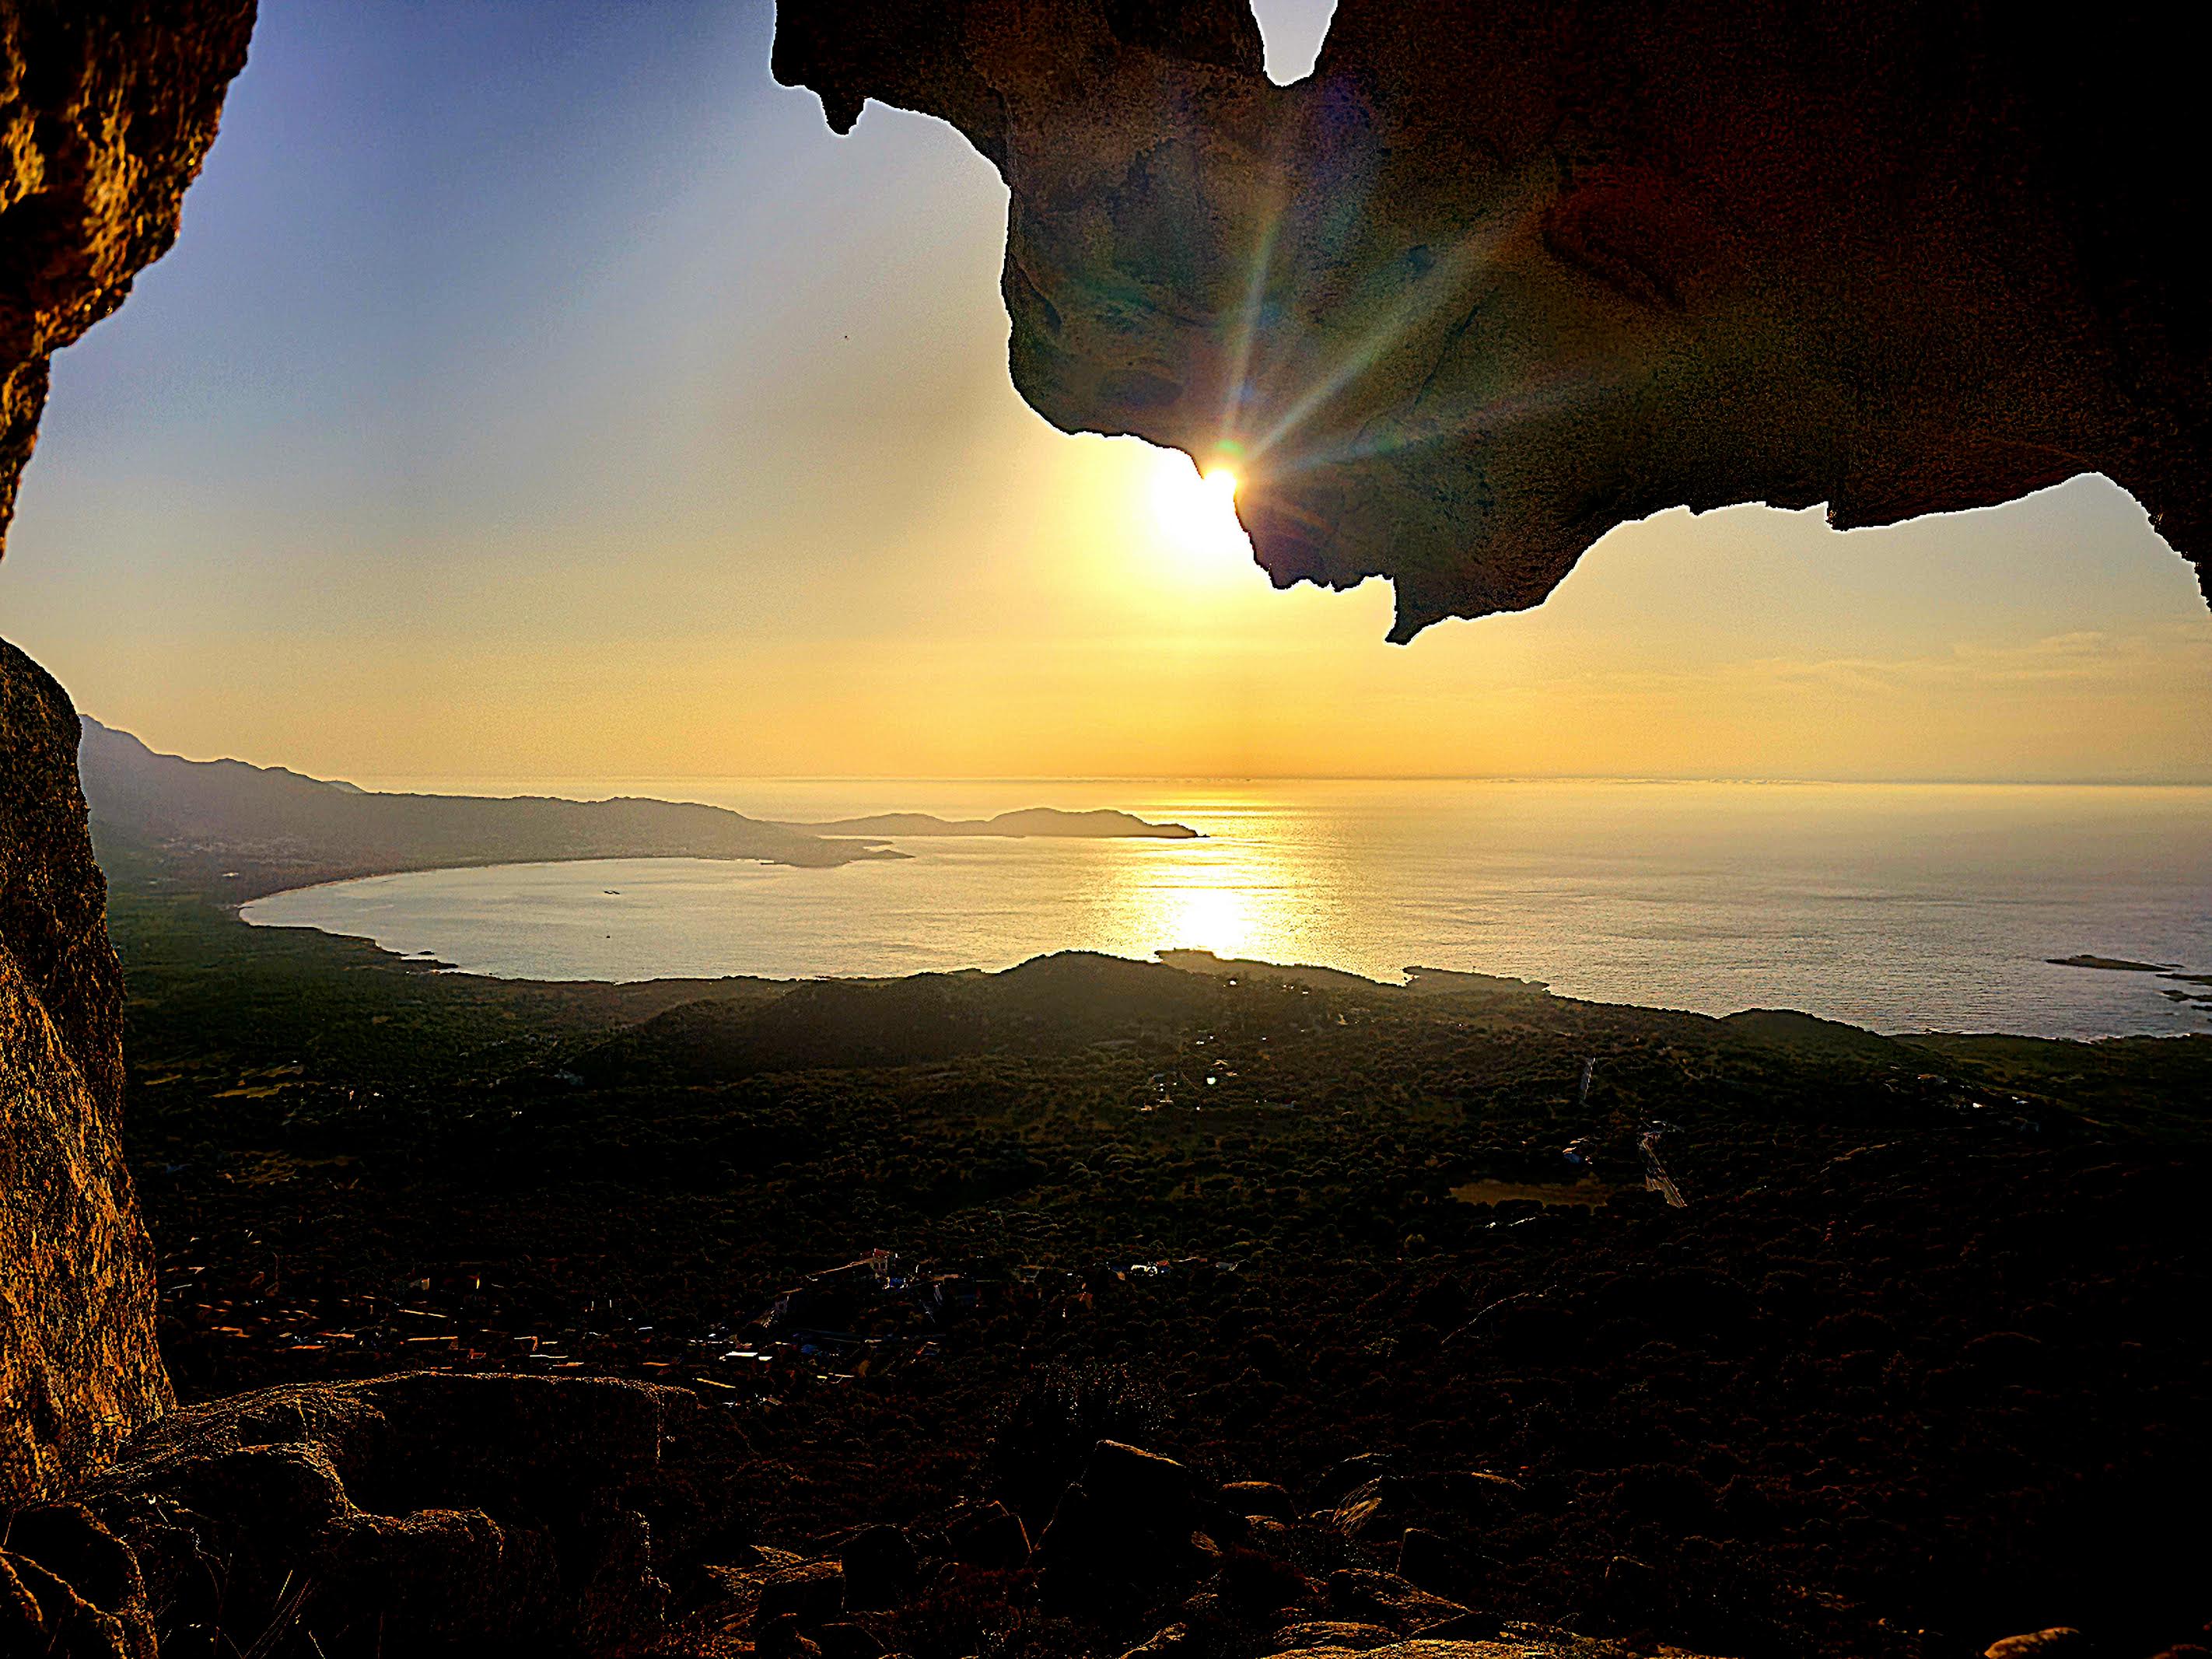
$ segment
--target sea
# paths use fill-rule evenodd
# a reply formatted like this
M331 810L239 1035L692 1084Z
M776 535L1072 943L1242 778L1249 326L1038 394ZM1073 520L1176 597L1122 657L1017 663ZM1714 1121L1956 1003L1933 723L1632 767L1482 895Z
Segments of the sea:
M1887 1032L1931 1030L2079 1037L2212 1031L2212 986L2146 973L2054 965L2076 953L2212 972L2212 788L1536 781L808 781L805 780L383 780L376 787L593 799L621 793L708 802L775 820L814 821L896 810L969 818L1024 806L1114 807L1200 831L1198 840L908 839L892 843L906 858L820 869L657 858L390 875L276 894L244 908L251 924L320 928L471 973L541 980L632 981L659 977L877 975L1009 966L1040 953L1080 949L1143 959L1166 947L1345 969L1389 981L1415 965L1521 976L1577 998L1707 1012L1786 1007Z

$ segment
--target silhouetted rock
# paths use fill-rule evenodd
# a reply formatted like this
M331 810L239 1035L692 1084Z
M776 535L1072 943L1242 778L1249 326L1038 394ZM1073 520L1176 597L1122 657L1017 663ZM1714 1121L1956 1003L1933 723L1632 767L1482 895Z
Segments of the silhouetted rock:
M1310 1599L1311 1583L1294 1565L1258 1548L1231 1544L1222 1550L1218 1575L1220 1595L1224 1602L1247 1616L1268 1615Z
M1377 573L1396 583L1398 640L1438 619L1534 605L1612 526L1677 506L1823 503L1840 528L2003 501L2088 470L2132 490L2170 541L2212 572L2212 392L2204 294L2185 234L2202 195L2191 62L2178 19L2132 5L2087 30L2033 31L2002 9L1886 0L1808 9L1733 0L1562 9L1545 0L1344 0L1308 80L1274 87L1244 0L1163 7L1061 0L1012 9L974 0L781 0L773 61L779 80L814 88L841 132L870 97L950 120L1000 170L1012 196L1003 282L1015 386L1063 430L1136 434L1237 472L1239 512L1273 579L1347 586Z
M158 1628L164 1652L191 1654L222 1637L243 1650L269 1629L298 1629L330 1658L368 1653L508 1650L533 1643L585 1652L608 1652L659 1631L666 1591L653 1571L648 1529L629 1495L656 1470L665 1413L690 1399L672 1390L621 1381L418 1373L360 1383L278 1387L170 1413L131 1438L113 1464L78 1490L84 1508L132 1557L143 1586L134 1593L112 1553L94 1546L98 1571L85 1573L83 1550L56 1572L77 1571L87 1600L122 1595L126 1629Z
M1498 1519L1517 1513L1527 1505L1528 1493L1520 1481L1489 1470L1450 1471L1436 1478L1442 1490L1442 1501L1463 1516L1479 1519Z
M1187 1587L1211 1568L1218 1551L1200 1546L1196 1533L1202 1520L1226 1529L1231 1517L1192 1471L1176 1461L1109 1439L1099 1442L1086 1462L1082 1478L1065 1492L1037 1545L1036 1561L1048 1596L1064 1604L1109 1607L1131 1594L1154 1595L1179 1582Z
M1628 1620L1647 1619L1659 1609L1662 1593L1660 1575L1649 1563L1621 1554L1613 1558L1607 1566L1602 1585L1602 1599L1607 1610L1617 1617Z
M860 1607L878 1607L896 1599L912 1587L917 1567L917 1553L903 1528L884 1524L866 1527L849 1539L840 1551L849 1603Z
M1468 1576L1467 1558L1444 1535L1424 1527L1407 1527L1400 1539L1397 1565L1398 1575L1431 1593L1448 1595L1464 1590Z
M813 1632L813 1639L823 1659L880 1659L885 1651L883 1643L862 1625L839 1620L822 1626Z
M811 1561L780 1570L763 1581L757 1619L764 1625L788 1614L804 1629L834 1620L846 1610L846 1587L843 1569L836 1560Z
M79 722L60 686L15 647L0 641L0 1504L48 1492L100 1463L127 1433L165 1407L172 1397L155 1342L152 1255L120 1143L122 976L105 927L106 884L94 858L75 769Z
M1316 1495L1333 1506L1351 1491L1391 1472L1394 1462L1384 1453L1364 1453L1347 1458L1330 1468L1316 1485Z
M1155 1529L1176 1527L1186 1522L1196 1497L1197 1480L1189 1469L1174 1460L1119 1442L1107 1440L1098 1443L1085 1466L1081 1482L1097 1510L1112 1522Z
M955 1559L994 1571L1013 1571L1028 1564L1031 1545L1021 1520L1002 1504L993 1500L965 1513L946 1527L946 1542Z

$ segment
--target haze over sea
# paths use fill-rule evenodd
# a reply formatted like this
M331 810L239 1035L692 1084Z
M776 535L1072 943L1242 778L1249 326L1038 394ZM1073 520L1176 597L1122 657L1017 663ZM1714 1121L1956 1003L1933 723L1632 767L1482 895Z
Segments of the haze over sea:
M812 821L896 809L971 817L1022 805L1115 806L1202 831L1201 841L915 839L896 843L908 858L817 870L672 859L503 866L381 877L272 896L246 907L252 923L321 927L483 974L528 978L871 975L1008 965L1044 951L1084 948L1141 958L1166 947L1340 968L1386 980L1413 964L1530 977L1573 996L1720 1012L1786 1006L1883 1030L1965 1030L2074 1036L2204 1030L2212 1009L2176 1000L2212 988L2149 975L2055 966L2045 959L2081 952L2212 970L2212 788L1597 781L802 781L692 780L376 781L378 787L706 800L764 817Z

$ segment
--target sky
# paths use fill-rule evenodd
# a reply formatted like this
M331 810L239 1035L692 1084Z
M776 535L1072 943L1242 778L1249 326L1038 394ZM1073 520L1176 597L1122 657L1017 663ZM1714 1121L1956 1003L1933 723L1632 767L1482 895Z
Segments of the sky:
M997 285L1006 195L988 165L940 123L872 105L851 137L832 136L812 95L772 82L769 0L270 0L174 252L143 275L126 307L55 360L52 398L0 576L0 631L52 668L85 710L167 750L356 778L1571 775L2212 782L2212 624L2191 574L2116 486L2086 477L2004 507L1838 536L1813 512L1670 513L1612 532L1536 611L1436 626L1407 647L1387 646L1388 589L1274 592L1186 460L1136 442L1056 434L1011 388ZM1258 8L1277 79L1303 73L1326 25L1322 0L1272 0Z

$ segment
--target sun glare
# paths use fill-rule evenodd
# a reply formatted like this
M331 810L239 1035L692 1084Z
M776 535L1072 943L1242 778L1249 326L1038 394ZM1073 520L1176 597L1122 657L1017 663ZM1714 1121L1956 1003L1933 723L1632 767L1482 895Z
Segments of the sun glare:
M1188 458L1177 453L1164 452L1158 458L1152 488L1153 512L1164 536L1176 550L1232 569L1250 562L1249 544L1234 509L1237 481L1233 472L1218 466L1200 476Z

